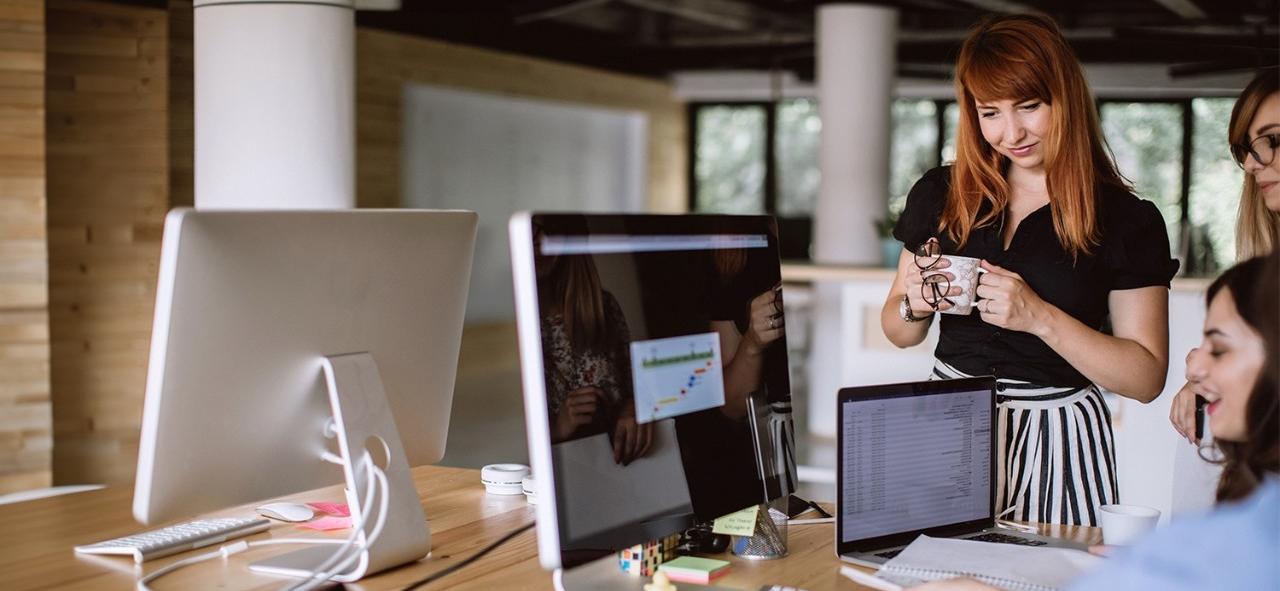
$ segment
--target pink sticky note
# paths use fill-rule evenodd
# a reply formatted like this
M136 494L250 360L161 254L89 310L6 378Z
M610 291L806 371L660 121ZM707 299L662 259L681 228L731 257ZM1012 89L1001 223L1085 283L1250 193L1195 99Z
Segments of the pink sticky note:
M329 531L341 529L346 529L351 527L352 521L350 517L339 517L327 516L303 524L299 527L320 531Z
M345 503L321 502L312 502L306 504L316 510L325 514L346 517L350 516L349 506Z

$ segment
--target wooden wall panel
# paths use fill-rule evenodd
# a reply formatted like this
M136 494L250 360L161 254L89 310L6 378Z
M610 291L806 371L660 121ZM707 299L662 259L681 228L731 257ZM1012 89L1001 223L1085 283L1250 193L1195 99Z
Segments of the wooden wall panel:
M55 484L90 482L131 483L135 467L163 218L169 206L169 14L167 10L80 0L48 0L48 86L47 125L49 294L54 442L52 452Z
M51 477L52 426L50 393L46 227L45 152L45 9L43 0L0 0L0 494L50 485Z
M169 0L169 38L170 44L168 69L169 83L169 197L171 206L194 206L194 25L193 4L192 0Z
M0 297L38 301L34 309L7 316L0 312L0 368L22 366L28 369L10 374L23 385L0 390L0 406L24 392L23 404L48 405L50 387L38 384L52 381L52 430L9 429L0 421L0 463L20 445L52 447L54 482L130 482L135 464L163 216L171 206L193 204L193 90L192 13L190 0L171 0L167 10L83 0L48 0L47 21L4 27L5 19L43 18L46 13L18 0L0 0L0 64L19 64L19 70L0 69L0 138L15 136L10 144L0 139L0 235L7 236L10 209L42 217L24 247L0 240L0 262L6 263L20 250L30 272L41 274L46 239L48 270L37 282L0 282ZM643 111L649 115L649 203L657 211L682 211L685 206L686 133L683 108L665 83L370 30L357 31L357 182L360 206L396 206L400 200L400 104L404 83L426 83L518 96ZM43 34L47 24L47 64L30 56L7 59L10 52L30 51L32 40L9 41L11 32L23 29ZM41 148L42 142L27 136L34 131L47 134L47 208L41 200L46 162L8 157L9 152ZM44 130L20 120L8 122L11 108L45 108ZM35 342L36 349L6 346L15 337ZM5 415L30 420L39 410ZM40 64L48 73L22 70Z
M417 83L452 87L517 97L586 104L608 108L642 111L649 117L648 178L648 203L651 211L680 212L687 210L687 132L684 105L674 97L669 83L564 64L369 29L357 30L357 199L360 207L396 207L401 201L401 103L404 84Z

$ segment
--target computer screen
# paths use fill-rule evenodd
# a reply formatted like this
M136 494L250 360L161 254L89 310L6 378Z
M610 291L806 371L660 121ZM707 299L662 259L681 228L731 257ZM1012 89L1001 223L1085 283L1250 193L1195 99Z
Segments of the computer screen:
M994 393L989 389L972 389L919 394L908 384L900 386L901 395L840 400L842 461L840 480L841 542L849 542L982 520L992 516L992 410Z
M512 218L511 234L530 453L541 499L551 495L553 503L539 503L539 540L544 567L569 566L789 493L794 485L788 366L776 223L764 216L549 215L525 213Z

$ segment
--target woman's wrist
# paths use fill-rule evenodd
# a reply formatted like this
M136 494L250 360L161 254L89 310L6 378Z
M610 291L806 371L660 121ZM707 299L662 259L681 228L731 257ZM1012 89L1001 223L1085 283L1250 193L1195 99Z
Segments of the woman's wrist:
M1033 326L1030 332L1052 347L1056 344L1062 317L1061 310L1045 301L1040 300L1039 308L1032 313Z
M756 344L755 340L752 335L749 333L740 343L736 354L739 355L743 354L755 357L761 356L764 349L763 345Z

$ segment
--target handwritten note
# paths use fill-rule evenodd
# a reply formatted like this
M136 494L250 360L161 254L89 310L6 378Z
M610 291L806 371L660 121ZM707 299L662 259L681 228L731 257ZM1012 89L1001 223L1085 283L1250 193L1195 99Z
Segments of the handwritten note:
M712 533L742 536L750 536L754 534L756 522L760 506L754 505L740 511L723 516L714 520Z

